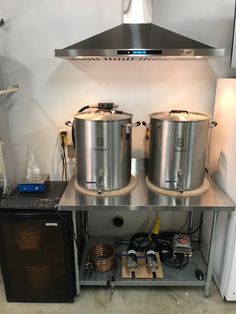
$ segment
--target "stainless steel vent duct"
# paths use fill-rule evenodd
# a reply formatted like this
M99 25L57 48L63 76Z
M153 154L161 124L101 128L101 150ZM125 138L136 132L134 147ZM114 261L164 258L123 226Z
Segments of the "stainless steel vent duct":
M62 58L83 61L95 61L102 60L111 61L115 60L120 61L135 61L188 60L205 59L215 57L220 57L225 55L225 49L217 49L202 43L163 28L156 25L152 24L152 0L123 0L123 24L113 28L63 49L55 49L55 56Z

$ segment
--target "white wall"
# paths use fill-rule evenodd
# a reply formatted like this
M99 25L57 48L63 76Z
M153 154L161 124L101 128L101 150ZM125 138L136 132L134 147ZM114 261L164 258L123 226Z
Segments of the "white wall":
M63 126L66 120L72 119L74 113L83 105L96 103L100 101L112 101L119 104L121 108L134 114L134 120L147 120L150 112L182 108L212 114L213 110L216 80L220 76L235 76L236 72L230 69L229 55L232 35L234 7L234 0L187 1L159 0L158 14L154 13L154 18L160 25L214 46L228 48L227 57L220 60L190 62L192 61L142 63L94 62L71 63L54 57L54 48L61 48L122 23L122 1L96 0L64 0L30 0L1 0L1 18L6 19L6 24L0 31L0 63L3 85L20 84L20 89L14 102L9 107L9 120L14 153L14 159L18 179L23 175L27 157L27 146L30 145L33 149L43 172L50 173L52 179L60 179L61 165L57 142L58 127ZM144 156L144 128L139 127L134 133L134 155Z

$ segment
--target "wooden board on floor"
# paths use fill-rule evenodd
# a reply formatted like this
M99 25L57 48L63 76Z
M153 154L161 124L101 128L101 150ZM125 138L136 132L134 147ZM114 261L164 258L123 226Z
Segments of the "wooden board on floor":
M146 263L146 260L143 253L138 251L137 256L144 257L142 258L138 258L138 266L135 271L135 278L138 279L148 279L153 278L153 276L148 267ZM126 260L126 256L122 256L122 277L125 278L132 278L131 274L127 266ZM156 272L156 277L160 279L163 278L163 274L162 267L159 254L160 253L156 252L157 262L158 266ZM124 255L127 253L123 252L123 253Z

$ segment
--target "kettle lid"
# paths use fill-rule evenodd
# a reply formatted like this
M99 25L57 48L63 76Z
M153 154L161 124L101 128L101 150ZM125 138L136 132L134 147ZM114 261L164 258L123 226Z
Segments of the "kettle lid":
M161 120L177 122L189 122L206 121L210 119L210 116L205 114L194 112L189 112L185 110L172 110L169 112L157 112L150 114L150 118Z
M119 113L114 112L104 111L95 111L93 112L80 112L75 115L74 118L75 119L87 120L92 121L120 121L130 119L132 118L132 114L128 113L124 113L118 112Z

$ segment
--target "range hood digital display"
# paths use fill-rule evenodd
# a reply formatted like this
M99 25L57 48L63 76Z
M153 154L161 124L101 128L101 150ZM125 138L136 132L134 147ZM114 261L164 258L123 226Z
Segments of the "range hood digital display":
M117 50L117 55L140 55L138 56L143 55L162 55L162 50L143 50L139 49L141 50Z

